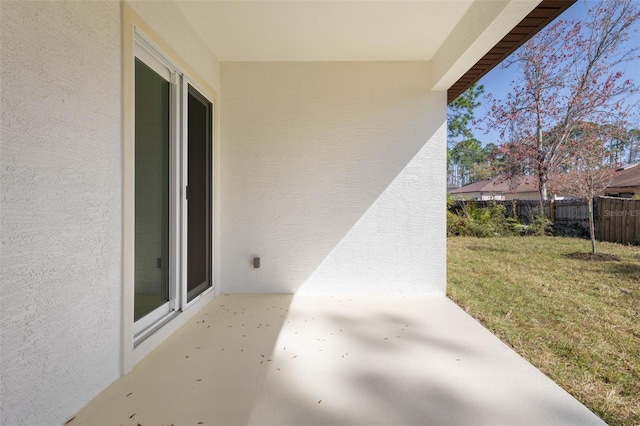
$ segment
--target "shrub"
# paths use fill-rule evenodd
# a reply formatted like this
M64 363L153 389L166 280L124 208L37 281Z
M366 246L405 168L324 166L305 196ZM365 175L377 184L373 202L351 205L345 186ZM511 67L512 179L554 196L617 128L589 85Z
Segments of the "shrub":
M578 224L573 224L553 223L551 229L551 234L555 236L567 237L584 238L589 238L589 233L588 229Z
M530 235L537 236L552 235L553 231L553 223L545 216L539 215L529 219L529 224L524 225L524 229L521 235Z
M497 237L501 236L516 235L520 233L519 229L522 225L514 218L505 217L506 209L503 205L492 202L486 207L480 209L474 201L462 202L457 202L448 198L447 225L447 236Z

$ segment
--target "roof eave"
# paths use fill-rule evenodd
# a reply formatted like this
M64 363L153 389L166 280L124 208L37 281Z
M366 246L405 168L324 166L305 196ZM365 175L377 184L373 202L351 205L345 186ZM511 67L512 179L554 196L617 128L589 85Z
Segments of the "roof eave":
M472 67L455 83L447 90L447 102L450 103L481 78L499 64L528 40L553 21L568 8L576 2L576 0L566 0L560 1L544 0L534 9L515 27L504 37Z

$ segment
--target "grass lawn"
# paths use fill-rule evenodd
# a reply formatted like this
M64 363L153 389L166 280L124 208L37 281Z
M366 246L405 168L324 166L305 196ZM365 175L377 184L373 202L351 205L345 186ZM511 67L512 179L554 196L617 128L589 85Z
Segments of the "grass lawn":
M640 425L640 248L607 243L598 243L599 251L619 256L620 261L589 261L566 258L565 254L590 251L589 240L555 237L517 237L480 239L468 237L449 237L448 242L448 294L461 307L604 420L611 425Z

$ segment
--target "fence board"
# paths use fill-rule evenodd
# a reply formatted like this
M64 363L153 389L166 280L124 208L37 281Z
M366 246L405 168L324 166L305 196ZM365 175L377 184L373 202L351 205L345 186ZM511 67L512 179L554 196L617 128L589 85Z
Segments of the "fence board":
M609 241L613 242L613 239L611 231L611 226L613 222L613 217L607 212L611 212L613 208L613 204L612 200L608 199L607 202L607 210L605 210L605 219L603 219L605 222L605 232L602 238L603 241Z
M605 221L603 220L605 208L606 208L604 199L596 204L596 219L595 217L596 237L598 239L602 239L605 234Z
M626 239L630 241L635 241L635 217L628 215L627 218L625 226L624 233L626 235ZM630 207L634 207L636 203L630 203Z
M615 243L621 243L623 239L622 236L623 235L622 231L625 225L626 221L624 216L620 215L615 215L614 225L612 228L613 238ZM618 211L621 207L620 201L614 200L611 206Z
M635 231L635 238L636 244L640 245L640 200L636 200L635 206L635 210L638 215L636 216Z
M623 243L623 230L626 223L626 219L625 215L616 215L615 231L615 242L619 243ZM625 211L620 200L615 200L613 204L617 211Z

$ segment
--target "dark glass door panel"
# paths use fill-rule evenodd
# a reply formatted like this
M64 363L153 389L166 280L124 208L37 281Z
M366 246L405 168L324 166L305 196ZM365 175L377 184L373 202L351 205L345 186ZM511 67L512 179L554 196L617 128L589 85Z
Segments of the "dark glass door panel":
M134 317L136 321L169 301L169 186L170 114L170 84L136 57L135 66L135 284Z
M212 257L211 252L212 218L211 207L212 185L211 170L212 128L212 104L193 88L189 85L188 100L188 158L187 211L187 301L190 301L212 285L211 272Z

